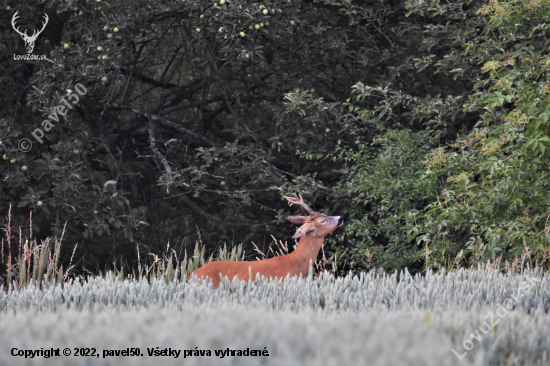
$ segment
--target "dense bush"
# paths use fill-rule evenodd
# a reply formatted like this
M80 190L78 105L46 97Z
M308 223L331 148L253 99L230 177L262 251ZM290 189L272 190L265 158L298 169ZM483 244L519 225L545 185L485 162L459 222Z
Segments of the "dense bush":
M0 141L0 211L13 229L20 226L23 236L31 237L31 222L34 237L60 236L65 224L68 246L61 259L67 266L73 253L80 267L96 272L117 261L136 267L136 246L141 255L166 253L167 243L181 256L201 237L212 254L220 245L254 241L265 251L272 238L288 240L291 227L284 221L289 212L280 195L299 191L316 210L346 216L346 230L333 233L325 242L325 252L337 265L336 272L377 267L390 271L408 267L413 272L479 263L488 259L513 261L520 253L535 265L548 264L548 137L547 28L548 6L547 2L405 1L277 1L257 3L246 1L132 1L70 1L44 2L35 0L5 9L0 16ZM9 25L16 10L21 29L39 27L45 11L50 19L33 52L49 56L47 61L15 61L12 54L25 54L24 43ZM76 94L80 83L87 91L64 118L57 113L61 98ZM20 152L17 141L27 137L35 144L29 152ZM43 144L30 134L42 127Z
M324 111L334 119L343 121L343 130L353 136L355 143L342 148L335 158L347 162L350 167L349 190L355 193L354 204L366 205L367 211L355 209L356 217L347 228L348 242L358 248L370 247L374 265L394 270L407 266L415 268L421 258L425 268L450 268L452 264L469 265L489 260L501 263L527 256L534 265L548 265L550 256L550 210L548 146L550 142L548 83L548 2L492 1L480 8L470 2L446 4L408 1L405 6L416 24L422 24L424 34L416 47L425 53L420 57L411 55L385 79L377 83L358 82L353 87L354 97L344 103L345 109L318 99L303 97L300 104L294 103L293 110L304 112L313 120ZM427 19L441 23L426 25ZM438 53L433 48L443 45Z
M197 238L197 229L213 251L222 242L233 244L252 239L265 248L273 236L289 238L282 221L288 214L280 192L301 191L315 209L344 214L347 202L328 193L343 175L338 162L311 162L300 158L296 151L332 151L342 136L328 128L337 122L328 120L315 127L298 116L288 115L282 101L286 92L299 88L334 101L346 100L353 82L364 77L373 42L379 42L379 36L364 32L373 26L348 22L358 10L348 3L343 13L338 4L278 1L260 4L245 1L228 3L163 1L153 2L143 0L129 3L115 0L100 3L84 2L26 3L16 9L28 19L42 19L45 11L51 18L34 51L48 54L49 62L13 62L11 52L23 52L22 41L9 25L16 8L3 13L1 77L2 112L1 151L7 158L2 164L0 210L7 214L10 202L15 205L10 222L30 233L28 211L33 211L34 236L58 235L67 221L66 240L80 243L76 253L86 268L97 269L121 257L134 262L136 244L143 253L160 253L170 241L179 253ZM43 144L35 142L30 134L53 112L61 100L78 82L88 89L77 106L45 133ZM20 138L30 138L35 145L30 152L22 153L16 148ZM375 10L372 17L383 17L390 8ZM64 252L66 261L72 252Z

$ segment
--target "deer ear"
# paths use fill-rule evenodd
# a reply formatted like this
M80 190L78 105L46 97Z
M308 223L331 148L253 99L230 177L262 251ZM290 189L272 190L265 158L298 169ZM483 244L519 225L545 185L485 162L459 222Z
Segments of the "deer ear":
M297 224L304 224L305 222L306 217L302 216L289 216L288 218L292 223Z
M304 236L309 232L313 231L315 229L310 225L302 225L301 227L297 229L296 233L291 237L294 238L298 238Z
M293 238L298 238L303 236L304 234L305 236L304 230L303 232L302 227L300 227L292 237Z

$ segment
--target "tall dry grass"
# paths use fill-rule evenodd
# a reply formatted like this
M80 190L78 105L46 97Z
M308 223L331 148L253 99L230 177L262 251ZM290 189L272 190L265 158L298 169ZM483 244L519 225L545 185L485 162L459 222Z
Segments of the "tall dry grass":
M60 238L48 238L39 242L32 234L32 212L30 216L30 238L24 238L20 227L17 240L12 226L10 205L7 224L3 229L5 236L1 238L0 253L0 287L7 291L11 288L21 289L31 283L40 285L46 280L50 283L65 283L68 277L77 277L75 269L80 273L86 273L92 277L104 275L99 271L93 271L72 264L78 243L74 246L71 257L66 269L60 263L60 254L65 232L65 226ZM164 253L141 252L137 245L137 270L113 263L114 271L119 279L139 280L145 277L148 281L159 280L186 282L193 271L209 262L223 260L230 261L261 260L277 256L286 255L291 251L287 242L277 241L274 237L267 250L263 251L253 242L254 252L247 257L242 243L229 249L225 244L205 259L205 247L200 232L197 227L199 238L190 257L185 250L183 257L179 257L176 251L168 244ZM506 273L520 273L527 264L534 269L545 266L550 258L550 251L543 260L532 260L529 247L525 245L523 254L515 256L513 262L503 261L501 256L483 263L474 256L474 261L467 264L462 251L453 260L449 259L445 265L439 267L439 271L454 271L469 265L471 270L482 264ZM339 264L336 256L328 260L322 247L321 258L313 263L314 275L327 271L335 275ZM367 249L365 265L370 269L371 253ZM378 272L384 272L379 267Z
M1 238L0 255L0 287L8 291L10 287L20 289L33 282L39 286L46 280L50 283L65 283L68 277L73 277L77 276L75 269L80 273L87 273L90 277L103 276L99 270L94 272L82 267L76 268L73 262L78 243L74 246L70 260L66 270L60 262L60 256L65 230L65 226L60 238L48 238L39 242L32 234L32 212L30 218L30 238L24 238L20 227L17 240L12 226L10 205L7 224L3 229L5 235ZM277 241L274 237L265 253L254 243L255 253L247 258L243 249L243 243L229 248L226 243L216 252L205 258L205 247L200 232L197 227L199 237L193 252L189 257L187 252L180 258L175 249L168 244L164 253L160 254L141 251L137 245L137 270L113 263L114 271L120 279L138 280L145 278L150 281L163 279L167 281L180 281L185 282L193 271L207 263L221 260L230 261L261 260L290 253L288 242ZM337 263L328 261L323 250L323 258L315 263L316 273L336 268Z
M21 227L19 231L19 238L18 243L14 241L13 231L11 225L11 204L8 215L8 224L3 230L7 236L1 239L0 254L0 286L5 284L7 288L12 287L20 289L30 282L40 284L45 280L52 282L64 282L71 272L74 267L72 263L74 256L74 250L68 267L64 272L63 265L59 264L61 246L65 232L65 226L60 239L47 238L39 243L32 235L32 213L30 217L31 229L29 239L23 239Z

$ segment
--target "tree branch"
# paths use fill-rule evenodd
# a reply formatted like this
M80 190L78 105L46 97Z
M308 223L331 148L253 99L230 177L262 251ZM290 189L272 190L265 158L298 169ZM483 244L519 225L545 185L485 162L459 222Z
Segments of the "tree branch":
M224 96L217 96L206 100L202 100L190 103L183 105L177 106L160 111L159 115L164 115L172 113L176 111L177 111L194 107L196 107L220 101L225 101L225 100Z
M172 171L167 160L166 159L160 152L156 146L156 140L154 136L154 128L153 123L151 119L149 119L148 129L150 142L150 146L149 147L153 152L157 158L159 158L163 164L167 174L172 174Z
M131 72L131 71L128 70L124 68L119 69L123 74L132 76L141 81L155 86L169 89L174 88L182 87L181 85L165 82L155 80L155 79L139 73L134 71L133 76Z
M208 213L198 206L193 203L184 193L180 197L183 201L195 211L202 216L208 219L219 223L224 225L231 226L240 226L257 227L262 225L256 224L224 221Z
M219 145L213 141L206 137L201 135L178 124L174 122L157 115L147 113L129 106L123 106L116 103L112 103L107 106L109 106L118 109L130 110L134 113L145 117L153 121L157 121L165 125L173 128L179 131L194 137L199 140L201 140L214 147L218 147Z

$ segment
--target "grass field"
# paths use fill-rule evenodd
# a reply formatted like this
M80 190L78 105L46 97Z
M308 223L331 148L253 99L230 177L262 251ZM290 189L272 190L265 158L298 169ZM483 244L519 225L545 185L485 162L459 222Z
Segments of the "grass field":
M20 290L0 291L0 365L79 365L216 364L329 365L550 365L550 275L540 269L507 275L489 268L412 276L408 274L379 275L374 272L336 279L324 272L319 278L291 279L283 283L259 279L247 282L224 283L216 292L205 282L156 280L126 281L111 273L106 276L51 284L45 281L40 289L32 283ZM25 358L11 355L13 347L22 350L56 349L95 348L96 355ZM139 347L140 356L103 356L104 351L122 350ZM247 349L261 355L228 355L227 350L243 351ZM172 356L149 356L148 352L171 350ZM176 359L173 351L181 351Z

